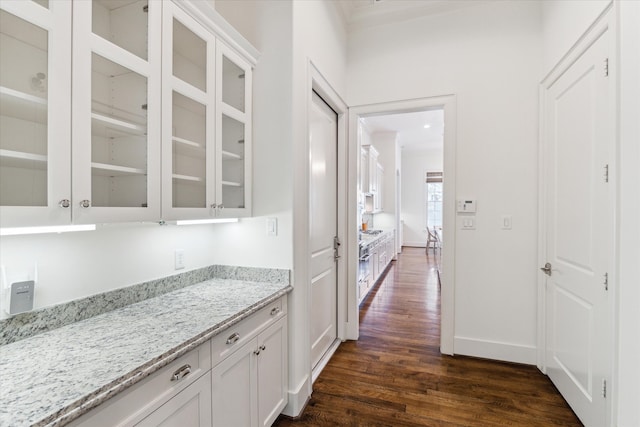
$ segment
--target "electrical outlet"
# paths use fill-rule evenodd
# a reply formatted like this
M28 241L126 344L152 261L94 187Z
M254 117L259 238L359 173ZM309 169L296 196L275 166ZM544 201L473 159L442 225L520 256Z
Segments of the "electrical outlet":
M184 269L185 267L185 254L183 249L176 249L175 252L175 270Z

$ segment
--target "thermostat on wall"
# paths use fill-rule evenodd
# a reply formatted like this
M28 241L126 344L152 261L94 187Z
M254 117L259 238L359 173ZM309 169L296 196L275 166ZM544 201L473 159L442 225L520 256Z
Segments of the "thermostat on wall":
M459 199L457 202L457 212L460 213L475 213L476 211L476 200L474 199Z

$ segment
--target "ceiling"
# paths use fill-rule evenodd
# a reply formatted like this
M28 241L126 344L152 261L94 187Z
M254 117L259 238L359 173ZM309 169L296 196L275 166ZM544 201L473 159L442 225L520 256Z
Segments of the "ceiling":
M401 22L419 17L443 13L488 2L492 0L337 0L337 4L349 31L397 22Z
M396 132L400 147L404 150L413 150L422 151L436 149L441 149L443 144L444 120L444 111L441 109L435 110L385 115L371 116L361 119L364 124L370 133L383 132ZM426 129L425 125L430 125Z

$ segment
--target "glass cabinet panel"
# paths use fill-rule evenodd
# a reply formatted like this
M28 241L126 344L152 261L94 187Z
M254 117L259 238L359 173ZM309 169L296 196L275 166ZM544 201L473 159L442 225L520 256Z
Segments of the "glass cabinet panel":
M0 10L0 206L48 206L48 152L48 33L43 29L3 10Z
M145 207L147 203L147 119L146 115L147 97L147 79L143 76L98 55L92 53L92 101L91 130L92 138L91 153L92 205L106 207Z
M206 78L207 47L206 41L199 37L177 19L173 19L173 75L195 87L203 91L207 91Z
M172 107L172 203L173 207L186 208L206 208L206 106L195 101L174 91L172 96L173 100Z
M214 35L172 2L163 2L163 20L164 24L163 41L163 83L162 162L163 166L162 215L164 220L183 219L200 219L215 216L215 115L215 73L215 40Z
M93 33L146 60L148 56L148 0L92 0L92 29Z
M232 208L245 208L245 128L244 124L223 114L222 119L222 202L225 209Z
M245 112L245 74L244 70L229 59L223 55L222 74L222 102L235 108L242 112Z

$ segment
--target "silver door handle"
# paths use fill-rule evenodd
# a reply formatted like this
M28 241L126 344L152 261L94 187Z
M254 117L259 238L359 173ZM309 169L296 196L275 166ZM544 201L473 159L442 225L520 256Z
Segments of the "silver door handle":
M240 336L238 332L234 333L230 336L228 338L226 341L226 344L230 345L236 343L240 338Z
M171 381L177 381L183 378L191 373L191 367L189 364L185 364L173 373L172 378L171 376Z
M544 266L539 269L544 272L546 275L551 276L552 272L552 267L550 263L548 261Z

